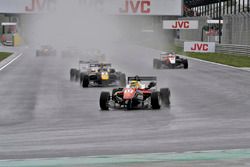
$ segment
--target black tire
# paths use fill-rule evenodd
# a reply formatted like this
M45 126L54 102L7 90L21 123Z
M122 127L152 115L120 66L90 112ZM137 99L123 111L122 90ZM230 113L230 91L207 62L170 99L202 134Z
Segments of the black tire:
M80 78L79 76L80 81L80 85L82 85L84 77L86 74L84 73L80 73Z
M80 70L76 70L75 75L75 81L79 81L80 75Z
M76 69L70 69L70 81L74 81L75 79L75 75Z
M161 107L161 103L160 105L161 101L160 103L161 100L160 97L160 93L158 92L152 92L151 97L151 103L152 109L160 109Z
M157 60L156 68L159 69L161 69L162 62L160 61L162 60Z
M126 85L126 75L123 73L121 73L120 76L120 85L121 87L125 87Z
M168 88L163 88L161 89L160 90L160 94L162 102L165 106L169 106L170 104L170 95L171 97L170 89Z
M154 69L160 69L160 63L161 63L159 59L154 59L153 61L153 65Z
M128 111L129 110L132 110L133 106L132 108L132 100L129 100L126 107Z
M114 69L110 69L110 73L115 73L117 71Z
M89 86L89 79L88 75L84 75L83 78L82 83L82 87L85 88Z
M103 110L104 111L109 110L109 105L110 97L110 93L108 92L101 92L99 104L102 111Z
M36 52L36 56L40 56L40 51L38 49Z
M184 69L188 69L188 60L186 59L183 60Z
M153 59L153 68L156 69L156 63L157 59Z

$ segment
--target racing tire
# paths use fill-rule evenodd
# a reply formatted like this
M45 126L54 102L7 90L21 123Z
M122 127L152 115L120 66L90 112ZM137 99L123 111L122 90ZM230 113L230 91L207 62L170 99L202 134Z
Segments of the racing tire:
M123 73L121 73L120 76L120 85L121 87L125 87L126 85L126 75Z
M170 104L170 95L171 97L170 89L168 88L162 88L161 90L160 88L160 93L161 99L163 103L165 106L169 106Z
M183 60L184 69L188 69L188 60L186 59Z
M126 106L127 110L132 110L133 106L132 108L132 100L129 100Z
M40 56L41 54L41 53L38 49L36 52L36 56Z
M75 81L79 81L80 75L80 70L76 70L75 75Z
M89 86L89 79L88 75L84 75L82 79L82 87L85 88Z
M117 71L114 69L110 69L110 73L115 73Z
M161 69L162 62L160 61L162 60L157 60L157 65L156 63L157 66L156 67L157 69Z
M153 62L153 68L155 69L159 69L160 68L159 65L159 60L158 59L154 59Z
M102 111L105 111L109 110L109 105L110 97L110 93L108 92L101 92L99 104Z
M151 95L151 103L152 109L156 110L161 108L161 102L160 93L158 92L153 92Z
M79 76L80 84L81 85L82 85L84 77L86 74L84 73L80 73L80 78Z
M70 81L74 81L76 69L70 69Z

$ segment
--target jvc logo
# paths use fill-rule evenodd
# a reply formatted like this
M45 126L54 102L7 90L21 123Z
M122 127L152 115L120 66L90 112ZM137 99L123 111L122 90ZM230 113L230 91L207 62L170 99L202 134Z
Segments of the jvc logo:
M208 44L201 44L197 43L195 44L191 47L192 52L193 51L208 51Z
M130 11L135 14L136 13L149 14L151 11L150 7L151 5L151 1L149 0L125 0L125 2L124 7L119 9L120 13L122 13L126 14L130 13Z
M174 25L172 25L172 28L177 29L181 29L186 28L186 29L190 27L189 22L190 21L176 21Z
M28 12L42 11L45 10L53 10L55 9L56 1L54 0L31 0L31 3L25 7L25 11Z

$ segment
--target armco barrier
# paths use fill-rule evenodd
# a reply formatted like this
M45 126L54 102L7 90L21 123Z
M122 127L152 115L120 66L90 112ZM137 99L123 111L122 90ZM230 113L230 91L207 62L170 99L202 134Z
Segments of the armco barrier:
M250 56L250 45L242 45L226 44L216 44L216 51L217 53L232 54L247 56ZM184 47L184 42L185 41L176 39L175 41L175 45L179 47Z

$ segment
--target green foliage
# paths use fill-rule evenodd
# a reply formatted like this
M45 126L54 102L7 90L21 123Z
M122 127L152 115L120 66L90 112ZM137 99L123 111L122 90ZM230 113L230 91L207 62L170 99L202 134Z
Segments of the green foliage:
M1 61L11 55L13 53L1 52L0 53L0 61Z

